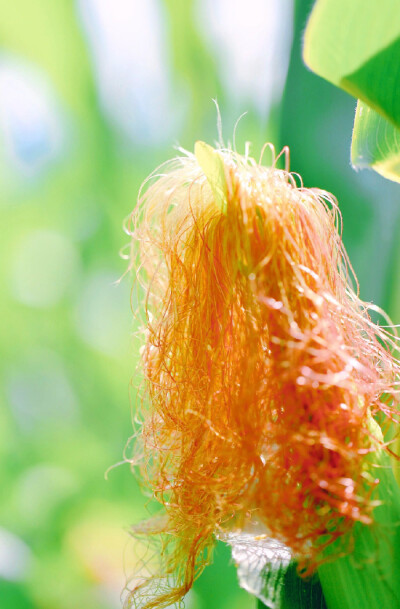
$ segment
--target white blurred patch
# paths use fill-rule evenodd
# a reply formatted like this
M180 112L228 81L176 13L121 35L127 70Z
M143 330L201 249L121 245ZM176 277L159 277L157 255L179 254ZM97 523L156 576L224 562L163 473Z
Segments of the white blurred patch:
M69 289L77 279L79 272L79 258L78 251L72 242L65 236L58 232L47 230L34 230L26 235L23 241L21 241L11 263L11 281L13 297L24 304L33 307L46 308L56 305L65 295Z
M6 390L13 414L19 424L20 428L28 432L36 427L41 428L48 425L70 424L76 422L78 409L76 397L62 362L55 352L42 349L37 349L25 357L21 362L19 367L10 369L6 375Z
M197 0L197 8L198 20L204 36L215 49L221 80L225 87L235 112L255 108L263 119L267 117L273 104L279 101L285 83L289 62L293 33L293 0Z
M119 356L126 351L128 345L131 326L131 312L129 308L129 286L125 283L115 283L118 278L114 273L104 270L92 274L86 280L78 302L75 316L77 330L82 339L92 347L97 350L108 355Z
M106 113L114 124L131 140L150 145L162 143L176 134L178 127L182 122L185 103L181 95L172 96L170 88L170 67L168 43L166 39L164 24L166 20L160 0L77 0L78 11L87 37L93 61L101 102Z
M104 606L105 602L110 609L121 609L121 586L119 585L101 584L96 587L96 595L100 603L101 601Z
M0 528L0 578L13 581L21 581L26 578L30 569L32 561L32 554L30 549L24 541L6 529Z
M59 156L63 149L65 142L65 131L64 118L54 90L49 79L45 73L27 62L21 60L14 56L2 53L0 57L0 138L3 142L6 159L15 169L28 177L36 175Z
M23 473L17 481L15 489L16 497L16 502L23 520L36 528L46 525L54 510L64 501L78 490L78 482L72 473L68 469L51 464L40 464L27 469Z

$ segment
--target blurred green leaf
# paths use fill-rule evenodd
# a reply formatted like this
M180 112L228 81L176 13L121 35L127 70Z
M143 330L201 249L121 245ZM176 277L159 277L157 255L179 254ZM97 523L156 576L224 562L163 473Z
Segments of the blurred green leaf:
M392 123L387 120L368 106L365 102L359 100L357 106L353 131L351 151L351 157L352 163L355 167L362 168L370 167L386 178L400 183L400 130Z
M304 61L316 73L356 97L361 99L387 119L400 127L400 80L398 76L400 61L400 6L397 0L318 0L312 12L306 29L304 43Z

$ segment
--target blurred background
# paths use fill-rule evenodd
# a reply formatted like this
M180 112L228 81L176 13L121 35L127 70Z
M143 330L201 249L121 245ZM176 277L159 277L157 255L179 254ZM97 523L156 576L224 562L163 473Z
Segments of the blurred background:
M197 138L213 143L217 138L215 98L220 106L225 141L232 141L235 121L246 111L236 130L236 147L243 152L245 140L252 140L255 158L265 141L291 146L291 168L302 175L306 186L321 187L336 194L344 217L344 240L359 279L362 297L388 309L395 323L400 322L400 283L397 269L400 202L400 187L368 171L356 173L350 168L349 153L355 100L307 71L301 60L301 37L313 2L303 0L14 0L0 5L0 315L0 401L0 609L119 609L122 589L135 568L133 543L128 534L129 525L147 516L146 503L127 464L114 468L105 480L106 469L122 460L124 447L132 432L130 384L136 384L138 349L130 303L131 277L123 276L126 265L118 253L128 242L121 225L134 206L140 184L159 163L173 156L176 144L191 150ZM228 551L222 544L217 547L215 562L200 578L186 600L188 609L251 609L256 601L238 587Z

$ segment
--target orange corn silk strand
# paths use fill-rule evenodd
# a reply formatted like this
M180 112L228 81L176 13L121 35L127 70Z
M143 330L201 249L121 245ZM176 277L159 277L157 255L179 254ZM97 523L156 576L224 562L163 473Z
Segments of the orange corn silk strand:
M162 606L182 597L206 562L217 532L244 526L250 517L264 524L269 534L288 545L303 564L317 566L322 547L350 529L355 521L370 523L374 502L371 496L378 482L363 456L384 442L374 437L369 417L383 411L386 419L393 419L399 364L390 352L393 342L388 332L372 323L365 305L352 288L349 277L351 270L340 236L340 215L335 198L324 191L297 186L294 176L273 166L265 167L228 149L215 152L223 170L223 206L195 155L189 154L166 164L141 196L131 219L130 232L140 247L140 263L132 253L131 266L139 265L138 280L145 285L147 320L142 358L145 380L142 423L139 441L143 454L142 473L157 499L165 506L167 517L159 532L169 533L161 578L175 574L175 583L156 600L146 600L145 607ZM134 599L151 579L138 583Z

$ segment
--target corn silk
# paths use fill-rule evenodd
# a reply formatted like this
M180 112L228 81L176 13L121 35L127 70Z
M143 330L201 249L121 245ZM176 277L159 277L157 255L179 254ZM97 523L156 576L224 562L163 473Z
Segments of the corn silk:
M162 515L134 528L134 535L154 544L154 551L132 580L126 606L150 609L179 602L211 559L216 539L230 531L241 531L254 520L264 527L268 536L288 546L305 574L311 574L322 562L324 548L351 530L355 522L372 523L378 479L368 454L380 449L393 452L371 423L372 417L393 426L397 414L399 363L395 356L396 338L389 329L371 322L368 305L359 299L357 283L341 239L341 217L335 197L322 190L304 188L299 176L277 168L276 158L270 168L228 149L214 149L198 142L195 154L187 152L160 167L145 183L126 229L132 237L130 264L144 290L144 343L141 354L144 381L133 465L138 465L145 485L164 508Z

